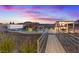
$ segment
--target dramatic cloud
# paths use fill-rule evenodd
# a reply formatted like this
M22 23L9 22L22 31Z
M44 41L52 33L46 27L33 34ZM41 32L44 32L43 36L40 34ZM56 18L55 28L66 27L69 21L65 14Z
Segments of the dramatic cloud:
M1 5L0 8L0 19L1 17L4 21L5 23L5 19L8 19L10 21L13 19L17 20L18 19L22 20L20 21L24 20L22 21L26 20L24 21L29 20L39 22L46 23L44 22L48 23L46 22L51 23L58 20L73 20L74 19L75 20L79 18L79 6L77 5L78 6L74 5L76 6L72 5ZM5 16L7 17L2 17ZM20 17L17 17L18 16Z

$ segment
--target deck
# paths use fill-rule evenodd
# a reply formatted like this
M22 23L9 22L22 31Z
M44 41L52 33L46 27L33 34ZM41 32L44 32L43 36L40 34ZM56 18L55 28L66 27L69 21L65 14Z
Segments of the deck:
M49 34L48 37L47 45L46 48L45 53L65 53L65 50L64 49L57 38L56 35L52 34ZM56 33L53 31L49 31L49 33Z

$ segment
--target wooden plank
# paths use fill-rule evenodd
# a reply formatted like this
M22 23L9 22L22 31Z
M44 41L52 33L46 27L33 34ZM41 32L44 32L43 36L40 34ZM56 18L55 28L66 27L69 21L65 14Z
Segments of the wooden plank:
M57 35L49 35L48 38L47 44L46 48L45 53L65 53L65 50L60 43L56 36Z

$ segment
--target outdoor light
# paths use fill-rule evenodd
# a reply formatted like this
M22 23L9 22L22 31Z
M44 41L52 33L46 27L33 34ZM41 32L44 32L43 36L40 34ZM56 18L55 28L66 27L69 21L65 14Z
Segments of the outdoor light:
M62 26L65 26L65 22L62 22Z

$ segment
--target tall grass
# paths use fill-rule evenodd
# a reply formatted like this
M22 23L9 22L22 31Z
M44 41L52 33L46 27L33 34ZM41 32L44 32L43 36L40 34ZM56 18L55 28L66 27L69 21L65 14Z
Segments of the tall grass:
M21 42L19 42L19 45L17 40L18 40L18 37L20 37L18 35L17 36L16 35L14 36L14 34L12 34L12 36L11 36L11 34L9 35L5 33L0 33L0 52L2 52L2 53L11 53L11 52L16 52L16 51L21 53L36 53L37 52L37 40L40 35L34 36L33 38L30 38L32 35L28 39L19 39L19 41L22 40ZM15 40L14 37L16 36L17 38ZM27 37L27 36L24 36L24 37ZM13 37L12 37L13 36ZM18 36L18 37L17 36ZM21 36L20 36L21 37Z
M4 35L4 34L1 35L3 36L2 39L0 41L0 52L5 53L12 52L15 48L15 44L13 40L9 37Z
M27 53L25 52L30 53L36 53L37 49L37 45L35 40L35 42L30 40L27 40L25 41L21 44L19 48L19 52L23 53Z

